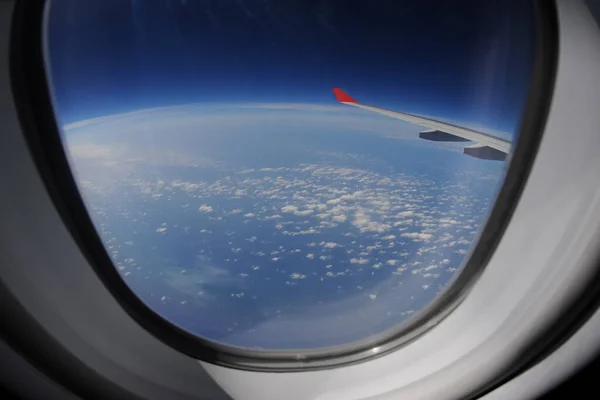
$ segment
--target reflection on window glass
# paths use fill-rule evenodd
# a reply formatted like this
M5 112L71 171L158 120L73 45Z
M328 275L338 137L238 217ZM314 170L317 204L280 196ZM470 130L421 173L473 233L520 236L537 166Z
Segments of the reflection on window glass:
M386 0L194 1L52 0L48 10L46 54L57 116L73 172L94 224L122 278L147 305L174 324L214 342L254 349L313 349L350 344L399 326L430 304L452 281L466 261L502 184L507 162L462 154L481 151L482 141L467 141L449 128L433 129L380 113L382 109L419 115L484 133L509 147L516 138L530 80L533 56L533 14L528 1L406 1ZM350 97L376 110L338 103L331 88L341 88L337 99L348 104Z

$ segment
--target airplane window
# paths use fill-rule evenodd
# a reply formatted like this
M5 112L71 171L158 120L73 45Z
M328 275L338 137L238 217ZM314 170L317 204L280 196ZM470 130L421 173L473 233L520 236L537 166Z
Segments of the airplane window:
M175 326L219 346L257 351L327 351L365 345L398 333L417 316L426 311L456 279L474 249L499 192L516 142L533 72L535 17L529 1L403 1L389 0L193 1L51 0L46 9L45 56L54 109L68 160L93 224L122 280L148 307Z

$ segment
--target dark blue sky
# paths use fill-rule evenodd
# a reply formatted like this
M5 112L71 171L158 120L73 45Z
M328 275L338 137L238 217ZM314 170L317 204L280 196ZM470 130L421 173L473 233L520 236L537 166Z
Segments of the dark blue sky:
M62 123L143 108L195 102L207 103L278 102L334 104L331 87L342 87L361 102L404 111L486 125L493 129L512 130L522 111L531 71L534 27L531 5L527 1L435 0L404 1L391 0L53 0L49 21L49 49L55 93Z

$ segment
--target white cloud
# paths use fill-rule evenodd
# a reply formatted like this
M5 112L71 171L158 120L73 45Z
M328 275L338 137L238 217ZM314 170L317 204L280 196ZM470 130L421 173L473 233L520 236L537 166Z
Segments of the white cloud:
M299 207L291 205L288 205L281 208L281 212L288 213L293 213L297 211Z
M285 235L290 236L309 235L320 233L321 232L313 228L309 228L311 229L304 230L297 232L293 232L285 231L281 232Z
M357 212L355 215L355 218L352 223L355 226L362 232L376 232L381 233L385 232L390 229L391 229L391 225L384 223L370 220L370 217L361 212Z
M345 215L334 215L332 218L333 221L341 223L345 222L347 220L347 216Z
M306 208L315 209L319 211L323 211L327 210L327 206L323 204L308 204Z
M454 225L458 223L459 222L453 219L447 218L442 218L437 221L441 224L445 224Z
M324 248L328 248L332 249L341 246L337 243L333 242L323 242L321 243Z
M414 221L413 219L408 219L406 220L398 221L393 224L394 227L402 225L411 225L415 222Z
M305 279L306 277L306 275L304 274L296 273L292 273L290 276L291 279Z
M297 211L293 211L294 215L301 216L306 216L310 215L314 213L314 210L310 209L309 210Z
M277 214L273 215L264 217L265 220L277 219L281 218L281 215ZM251 215L254 216L254 215L255 214Z
M415 239L427 240L431 239L432 235L431 234L423 233L402 233L401 236L404 237Z
M199 207L199 211L207 213L212 213L214 210L212 206L206 205L204 204Z
M350 259L350 263L355 264L363 265L369 263L369 259L364 258L360 257L361 258L354 258Z
M392 240L396 238L396 236L394 235L389 235L382 237L382 239L387 240Z
M314 254L310 253L309 252L306 256L307 259L314 259Z
M164 227L160 227L162 228L157 228L156 231L157 232L161 233L166 231L168 229Z

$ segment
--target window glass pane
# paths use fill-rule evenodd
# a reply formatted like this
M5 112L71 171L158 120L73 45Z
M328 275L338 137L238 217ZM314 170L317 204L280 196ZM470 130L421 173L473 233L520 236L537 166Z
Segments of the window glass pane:
M214 342L253 349L314 349L346 345L398 327L429 305L455 278L476 242L504 178L506 153L516 139L532 71L534 30L532 6L528 1L405 1L387 0L193 1L53 0L47 10L46 57L56 113L71 166L94 224L122 278L149 307L176 325ZM430 124L385 110L415 114L451 124ZM358 108L352 98L369 107Z

